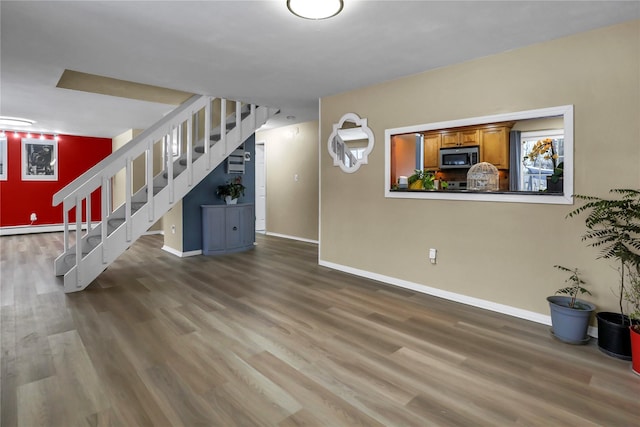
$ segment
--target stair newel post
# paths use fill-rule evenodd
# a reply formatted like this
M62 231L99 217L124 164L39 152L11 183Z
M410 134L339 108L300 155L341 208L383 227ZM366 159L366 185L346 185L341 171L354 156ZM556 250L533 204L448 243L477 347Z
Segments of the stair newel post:
M224 152L227 153L228 151L227 147L226 128L226 108L227 102L226 98L221 98L221 115L220 128L221 144L222 142L224 148Z
M125 216L126 238L127 242L130 242L132 239L132 230L131 213L132 179L132 159L129 157L126 158L125 173Z
M188 185L191 186L193 185L193 169L192 165L193 159L193 119L194 113L192 112L189 116L187 120L187 171Z
M75 213L76 217L76 240L75 244L76 256L76 286L81 288L81 274L80 263L81 265L83 247L82 242L82 221L82 198L77 194L75 199L76 201Z
M153 187L153 149L154 141L151 139L149 139L145 153L146 174L147 192L147 204L149 216L149 222L153 221L155 217L153 200L154 196Z
M103 264L107 264L107 252L106 245L107 233L108 223L107 225L108 217L108 213L110 208L109 203L110 196L109 193L109 184L110 180L106 176L102 176L101 195L101 231L102 253L102 260Z
M240 101L236 101L236 106L235 110L236 116L236 127L238 136L237 140L238 144L242 142L242 125L241 127L242 118L241 113L242 105Z
M207 158L207 165L206 170L210 170L212 166L212 159L210 153L210 144L211 122L211 106L215 98L211 98L206 102L205 109L204 136L203 135L204 150L205 155Z

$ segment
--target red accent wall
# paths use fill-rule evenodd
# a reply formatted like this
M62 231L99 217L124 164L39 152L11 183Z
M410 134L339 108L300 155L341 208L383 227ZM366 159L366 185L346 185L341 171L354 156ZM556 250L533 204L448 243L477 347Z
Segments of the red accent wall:
M59 224L63 223L62 205L52 206L53 195L76 178L107 156L112 153L112 140L108 138L101 138L66 135L58 135L58 181L23 181L21 174L21 139L27 137L26 132L19 132L17 136L11 131L6 131L7 143L7 181L0 181L0 227L31 225L30 217L31 213L36 213L37 219L32 226ZM101 210L100 197L99 192L94 192L91 199L92 220L98 221ZM55 135L49 134L44 134L45 139L53 140ZM39 138L41 133L36 133L32 138ZM75 217L71 214L70 221L75 221Z

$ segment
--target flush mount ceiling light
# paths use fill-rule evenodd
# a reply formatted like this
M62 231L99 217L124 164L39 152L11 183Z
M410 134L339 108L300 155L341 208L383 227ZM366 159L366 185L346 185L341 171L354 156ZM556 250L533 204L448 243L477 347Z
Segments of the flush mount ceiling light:
M319 20L332 17L340 13L343 7L343 0L287 0L287 7L293 14L302 18L314 20Z
M22 118L4 116L0 116L0 125L5 126L25 127L33 125L36 122L33 120Z
M17 127L22 127L34 125L35 121L33 120L21 118L4 116L0 116L0 126Z

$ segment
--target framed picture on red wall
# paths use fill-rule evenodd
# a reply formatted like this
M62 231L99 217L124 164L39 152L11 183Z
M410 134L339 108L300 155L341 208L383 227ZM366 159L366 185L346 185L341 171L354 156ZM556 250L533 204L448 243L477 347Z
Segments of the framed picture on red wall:
M7 169L8 165L7 160L7 139L4 133L0 137L0 181L4 181L7 180Z
M22 180L53 181L57 181L58 177L57 140L22 138Z

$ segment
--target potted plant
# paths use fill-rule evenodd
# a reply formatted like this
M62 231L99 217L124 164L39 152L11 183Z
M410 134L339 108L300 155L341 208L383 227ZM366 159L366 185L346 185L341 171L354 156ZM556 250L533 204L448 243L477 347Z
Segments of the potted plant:
M242 177L237 175L232 181L228 181L224 184L217 187L217 195L221 198L225 200L226 204L236 204L239 197L244 196L245 188L246 188L242 183Z
M640 275L636 272L631 272L629 276L628 284L625 296L630 305L630 310L629 317L636 323L629 326L630 334L632 361L632 369L636 374L640 375Z
M605 353L611 356L626 360L631 360L631 351L629 327L631 323L629 316L625 314L624 299L628 292L626 281L632 274L640 272L640 190L624 189L614 189L609 191L617 196L614 200L591 196L578 195L574 196L585 201L583 205L569 213L567 217L572 217L586 213L585 224L588 232L582 236L582 241L590 241L590 246L598 248L600 252L599 258L612 259L619 264L620 280L618 292L620 313L600 312L596 314L598 325L598 346Z
M414 174L408 177L408 185L410 189L417 189L421 190L424 189L431 190L435 189L435 174L432 172L427 170L423 170L415 169Z
M557 295L546 297L549 303L552 323L552 334L561 341L572 344L586 344L589 340L587 332L591 315L595 309L595 305L585 301L577 299L578 294L586 294L591 295L590 291L582 286L586 284L580 277L577 268L571 269L556 264L554 267L571 275L564 281L570 285L556 291L556 294L563 294L568 296L561 296Z

